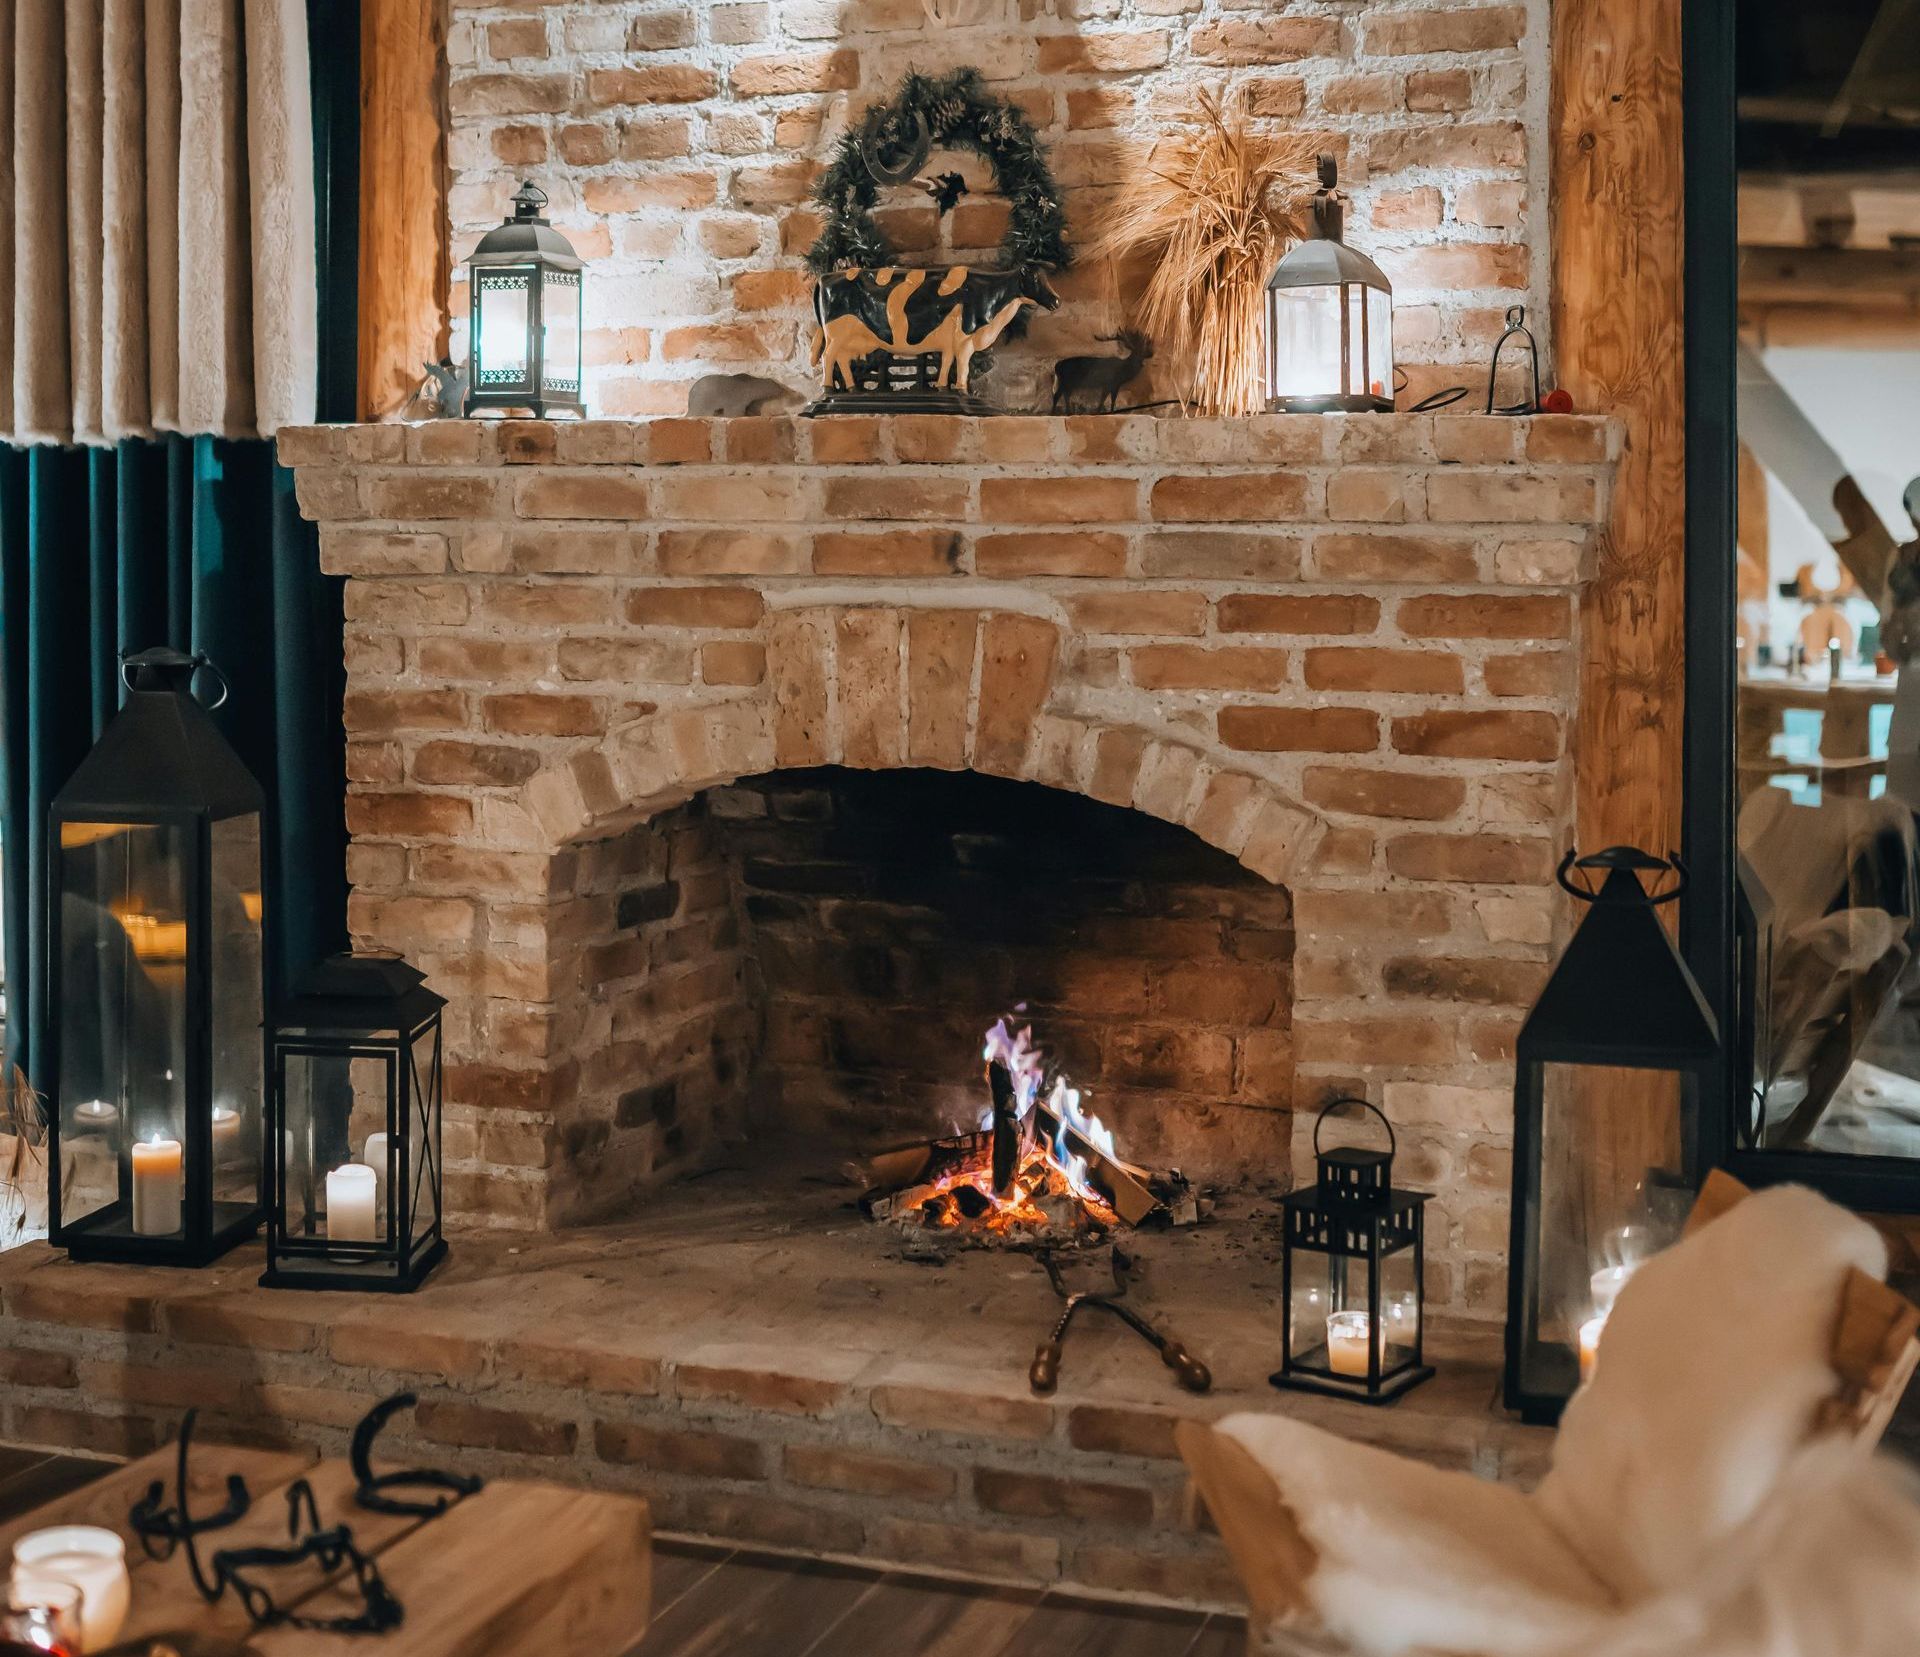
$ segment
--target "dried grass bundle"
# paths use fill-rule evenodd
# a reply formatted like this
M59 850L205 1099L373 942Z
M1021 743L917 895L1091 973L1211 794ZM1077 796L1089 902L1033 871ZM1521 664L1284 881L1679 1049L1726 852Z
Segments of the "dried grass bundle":
M1162 346L1193 364L1189 404L1204 413L1242 416L1264 408L1264 285L1280 255L1305 231L1315 184L1313 144L1303 139L1254 130L1243 104L1228 114L1216 96L1204 91L1198 97L1199 125L1157 146L1146 173L1127 189L1099 249L1118 261L1147 257L1154 262L1136 313L1143 328Z
M26 1239L32 1206L26 1187L30 1179L40 1178L41 1156L37 1153L45 1134L44 1104L17 1067L6 1075L0 1075L0 1250Z

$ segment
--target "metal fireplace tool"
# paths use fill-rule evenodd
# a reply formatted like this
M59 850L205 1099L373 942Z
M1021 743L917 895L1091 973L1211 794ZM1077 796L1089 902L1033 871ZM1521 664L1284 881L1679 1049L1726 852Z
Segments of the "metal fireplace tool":
M1124 1302L1132 1273L1133 1259L1117 1244L1111 1250L1111 1268L1114 1285L1112 1292L1071 1291L1051 1250L1037 1253L1056 1294L1066 1303L1047 1340L1037 1348L1029 1373L1030 1384L1035 1393L1052 1393L1057 1385L1065 1338L1078 1310L1086 1305L1112 1313L1153 1347L1184 1389L1197 1393L1208 1392L1212 1381L1210 1369L1173 1336L1163 1334Z

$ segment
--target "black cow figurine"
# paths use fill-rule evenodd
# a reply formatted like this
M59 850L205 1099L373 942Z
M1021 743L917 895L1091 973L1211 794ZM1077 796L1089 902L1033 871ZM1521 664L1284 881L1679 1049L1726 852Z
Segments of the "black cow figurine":
M1051 413L1114 413L1120 391L1140 374L1153 353L1151 342L1136 330L1124 329L1116 336L1101 336L1122 343L1126 353L1120 357L1078 356L1060 360L1056 365Z

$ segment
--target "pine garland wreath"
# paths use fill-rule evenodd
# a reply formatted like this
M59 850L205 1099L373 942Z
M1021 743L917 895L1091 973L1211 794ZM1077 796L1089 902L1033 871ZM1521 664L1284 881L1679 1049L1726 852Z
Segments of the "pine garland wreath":
M877 267L896 260L874 216L880 187L864 160L863 145L893 155L914 144L923 117L935 148L971 150L992 164L998 189L1009 203L1010 221L1000 250L1007 265L1063 270L1072 263L1064 206L1040 141L1024 112L989 91L978 69L966 67L936 78L910 72L891 103L872 105L837 145L833 161L814 187L814 200L825 210L826 226L806 258L810 269L821 277L850 266Z

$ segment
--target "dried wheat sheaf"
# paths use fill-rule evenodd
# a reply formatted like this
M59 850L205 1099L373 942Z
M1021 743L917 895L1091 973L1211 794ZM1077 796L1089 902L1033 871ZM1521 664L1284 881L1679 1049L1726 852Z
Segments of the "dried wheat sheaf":
M1281 255L1305 231L1315 186L1313 145L1307 140L1253 128L1243 105L1228 111L1212 93L1201 92L1196 126L1156 146L1144 173L1124 191L1111 228L1100 241L1100 250L1119 262L1147 258L1153 265L1136 312L1143 329L1170 354L1192 363L1188 405L1202 413L1241 416L1264 408L1264 284Z

